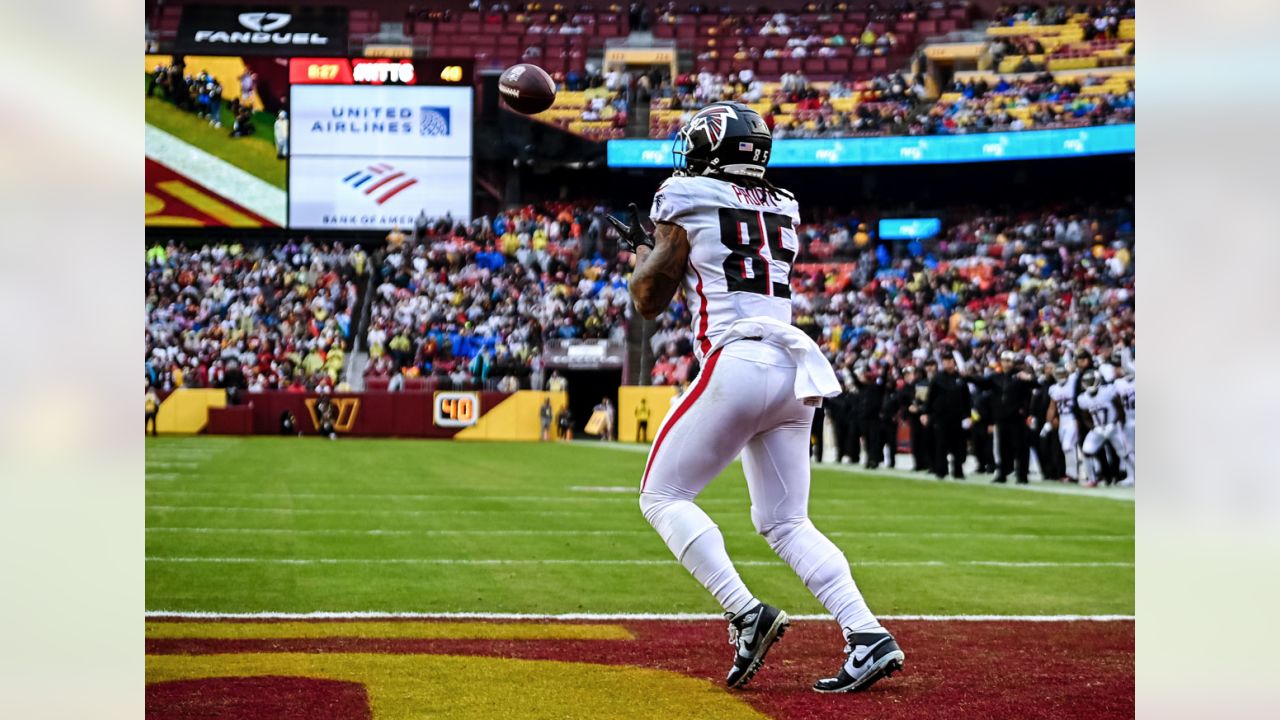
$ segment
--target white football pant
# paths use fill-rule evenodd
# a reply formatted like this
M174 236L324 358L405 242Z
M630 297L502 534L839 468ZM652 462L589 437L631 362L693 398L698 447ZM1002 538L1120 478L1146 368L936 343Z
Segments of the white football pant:
M1082 452L1090 459L1087 464L1089 471L1089 478L1091 482L1097 482L1098 461L1094 456L1101 450L1104 443L1109 443L1125 464L1129 479L1136 479L1136 473L1133 455L1130 449L1123 429L1113 424L1108 426L1095 427L1087 433L1083 442Z
M785 351L762 342L746 340L731 343L708 357L697 379L676 403L659 426L642 481L640 505L644 515L679 560L716 598L728 612L735 615L751 607L755 599L742 582L726 552L720 529L692 499L741 453L750 498L752 523L774 551L795 570L808 588L844 628L856 631L880 628L853 580L848 562L839 549L810 522L807 511L810 482L809 441L814 409L794 397L795 366Z
M1078 445L1078 429L1077 424L1074 420L1059 416L1058 436L1064 455L1064 463L1067 477L1078 481L1079 460Z

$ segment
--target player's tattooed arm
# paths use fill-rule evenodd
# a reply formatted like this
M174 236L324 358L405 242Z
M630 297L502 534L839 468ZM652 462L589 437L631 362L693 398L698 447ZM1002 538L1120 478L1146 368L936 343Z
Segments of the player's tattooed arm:
M668 223L657 223L654 235L655 247L651 249L644 246L637 248L637 263L630 282L630 293L637 310L645 319L653 319L668 306L681 282L686 271L690 250L687 232L680 226Z

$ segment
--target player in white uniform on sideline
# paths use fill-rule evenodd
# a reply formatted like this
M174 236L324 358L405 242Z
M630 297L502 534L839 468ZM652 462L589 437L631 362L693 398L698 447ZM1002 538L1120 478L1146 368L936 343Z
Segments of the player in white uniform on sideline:
M1054 370L1055 384L1049 388L1049 396L1052 402L1048 411L1047 420L1041 433L1047 433L1052 426L1056 425L1060 443L1064 454L1066 476L1070 482L1077 482L1079 466L1078 443L1078 426L1075 413L1074 389L1070 381L1070 375L1065 367L1057 366Z
M1131 470L1136 472L1136 373L1131 365L1124 365L1120 371L1120 375L1113 384L1124 409L1124 417L1123 428L1131 455ZM1132 474L1125 481L1137 480Z
M1109 443L1126 465L1128 476L1120 485L1134 485L1135 472L1133 456L1121 427L1124 420L1123 406L1114 386L1102 384L1100 374L1093 370L1088 370L1080 378L1085 390L1078 398L1079 407L1089 418L1091 426L1083 441L1082 451L1088 457L1089 481L1088 486L1097 486L1097 460L1093 457L1102 449L1103 443Z
M638 312L650 320L665 309L680 285L692 310L695 352L701 364L700 374L659 425L641 483L640 508L676 557L723 606L736 652L726 684L743 687L759 669L769 648L789 626L788 614L757 599L743 582L726 552L720 529L693 500L741 452L755 527L839 623L847 642L845 662L834 677L818 680L813 688L820 692L860 691L901 668L906 656L866 605L843 554L807 517L810 480L809 437L816 406L841 390L835 374L814 341L791 324L790 271L797 247L798 206L793 196L763 179L773 141L761 116L743 104L722 102L702 108L681 130L675 144L676 173L661 185L652 203L653 237L645 231L633 204L633 225L609 219L638 254L629 289Z

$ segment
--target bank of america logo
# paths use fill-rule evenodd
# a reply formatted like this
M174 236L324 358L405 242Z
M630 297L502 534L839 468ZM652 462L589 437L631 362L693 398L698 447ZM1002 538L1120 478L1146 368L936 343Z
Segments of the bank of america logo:
M378 163L355 171L343 178L342 183L363 193L378 205L382 205L399 193L416 184L418 180L388 164Z
M450 107L438 107L420 106L420 134L424 136L448 136L450 132Z

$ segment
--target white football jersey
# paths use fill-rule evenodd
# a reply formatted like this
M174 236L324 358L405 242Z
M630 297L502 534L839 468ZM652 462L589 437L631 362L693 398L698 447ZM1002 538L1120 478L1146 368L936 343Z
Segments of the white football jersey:
M1048 390L1049 397L1057 405L1057 412L1060 422L1075 422L1074 409L1075 403L1073 389L1069 380L1054 383Z
M1089 414L1093 421L1095 427L1100 427L1118 421L1118 415L1114 405L1114 400L1117 395L1115 387L1111 385L1103 385L1095 395L1087 391L1080 394L1078 401L1080 409Z
M735 320L752 317L766 317L790 324L792 316L790 280L792 262L799 248L795 228L800 224L797 202L793 199L707 177L672 176L662 184L656 194L649 214L652 221L676 224L687 232L691 250L684 281L685 298L693 315L693 331L696 354L701 361L717 339Z
M1136 379L1125 377L1116 380L1113 385L1123 404L1126 416L1126 422L1132 423L1136 421Z

